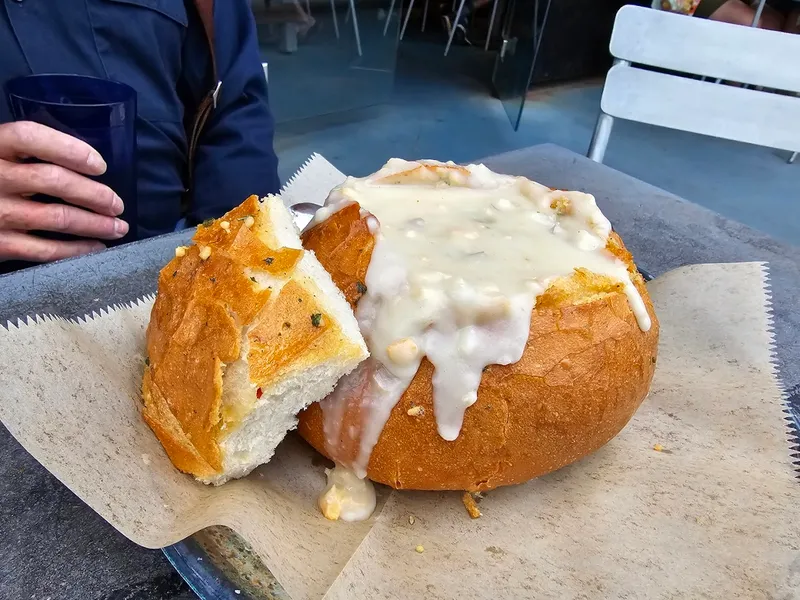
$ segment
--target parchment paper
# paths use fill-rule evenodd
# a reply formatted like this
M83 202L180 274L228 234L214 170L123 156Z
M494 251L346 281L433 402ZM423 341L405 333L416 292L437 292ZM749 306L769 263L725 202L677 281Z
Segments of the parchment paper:
M209 525L226 525L246 539L293 598L371 599L376 598L756 598L788 600L800 597L800 489L793 475L780 393L772 362L768 288L764 264L687 266L649 284L662 327L659 362L651 394L625 430L604 448L576 464L529 483L490 492L481 503L482 519L470 520L455 493L383 493L373 520L360 524L330 523L320 516L314 502L324 483L322 467L312 465L313 451L295 436L287 437L272 462L245 479L211 489L176 471L140 416L140 386L144 357L144 333L152 304L151 296L129 306L115 306L73 323L54 316L38 316L0 329L0 419L17 440L54 475L132 541L153 548L169 545ZM304 200L288 189L286 202L321 201L339 173L313 179L313 169L305 169L290 187L303 192Z

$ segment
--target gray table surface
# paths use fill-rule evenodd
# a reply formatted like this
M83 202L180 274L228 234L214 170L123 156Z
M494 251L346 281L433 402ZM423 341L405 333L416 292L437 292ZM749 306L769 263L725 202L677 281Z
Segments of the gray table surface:
M92 599L125 600L188 599L194 597L160 552L145 550L128 541L80 501L21 448L4 427L0 430L0 599ZM778 360L782 384L788 394L797 393L800 382L800 254L800 248L783 243L684 200L556 146L542 145L486 159L486 164L497 171L526 176L555 188L584 190L593 194L642 267L656 275L686 264L710 262L768 261L770 266ZM131 300L155 290L157 271L192 233L184 232L150 240L77 260L61 262L0 278L0 322L36 312L53 313L72 318L109 303Z

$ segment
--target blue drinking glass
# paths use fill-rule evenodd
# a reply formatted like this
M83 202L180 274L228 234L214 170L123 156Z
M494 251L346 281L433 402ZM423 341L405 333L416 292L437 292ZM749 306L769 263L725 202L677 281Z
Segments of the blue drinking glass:
M76 75L42 74L13 79L4 84L13 119L37 122L82 140L98 151L108 165L104 175L93 178L114 190L124 202L124 213L119 217L129 224L129 232L119 240L101 240L107 245L119 245L137 239L138 214L136 125L137 99L135 90L127 85L110 80ZM74 236L51 232L35 232L40 237L63 240L78 239ZM64 203L61 199L37 194L33 199L38 201Z

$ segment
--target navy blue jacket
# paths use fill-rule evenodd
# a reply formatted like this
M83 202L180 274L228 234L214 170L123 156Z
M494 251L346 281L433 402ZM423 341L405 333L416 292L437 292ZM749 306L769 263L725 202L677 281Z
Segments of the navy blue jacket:
M210 56L202 25L191 1L177 0L5 0L0 3L0 82L22 75L44 73L70 73L108 78L130 84L138 93L139 205L139 235L143 237L172 231L181 217L180 204L187 163L187 137L185 121L191 121L195 109L210 87ZM221 89L217 107L205 127L195 161L190 224L218 216L253 194L263 195L278 192L277 160L273 148L274 123L268 106L267 87L259 55L254 21L248 0L217 0L215 4L216 52ZM12 120L4 94L0 102L0 123Z

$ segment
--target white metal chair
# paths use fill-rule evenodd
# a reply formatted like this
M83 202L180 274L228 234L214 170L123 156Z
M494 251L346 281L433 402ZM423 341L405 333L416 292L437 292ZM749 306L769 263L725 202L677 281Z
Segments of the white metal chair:
M358 55L362 56L362 50L360 34L357 17L355 4L355 0L349 0L348 10L345 16L345 24L349 19L352 14L355 39L357 48ZM337 13L336 0L330 0L331 9L334 28L336 38L339 39L340 35Z
M706 20L629 5L618 11L609 48L616 62L608 72L602 95L600 112L588 153L589 158L602 163L615 117L794 152L794 157L800 149L800 97L773 93L762 90L714 83L637 67L641 64L666 70L796 93L800 92L800 70L793 61L800 53L800 36Z
M455 24L459 22L466 2L466 0L460 0L453 24L454 26L450 32L444 55L447 56L455 35ZM484 51L488 51L499 2L499 0L493 0L488 32L484 47ZM400 33L400 41L404 38L405 33L414 4L415 0L409 0L409 3ZM384 36L386 35L396 2L396 0L392 0L384 29ZM429 8L429 0L425 0L423 12L423 18L421 30L425 31ZM455 11L455 0L452 7Z

